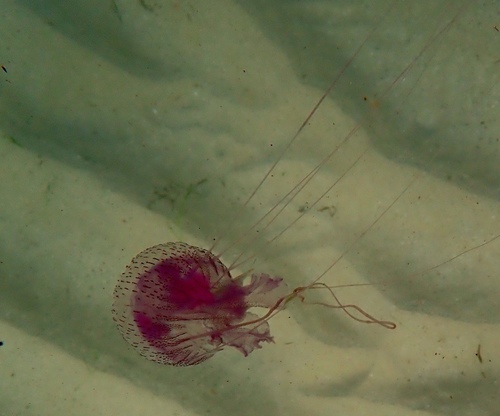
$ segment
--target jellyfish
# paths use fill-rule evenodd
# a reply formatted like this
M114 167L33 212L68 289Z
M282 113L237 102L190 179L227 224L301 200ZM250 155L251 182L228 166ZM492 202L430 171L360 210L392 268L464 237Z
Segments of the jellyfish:
M234 277L230 274L235 266L226 267L217 255L210 251L180 242L171 242L150 247L137 255L128 266L115 287L114 295L113 316L122 335L142 356L157 363L178 366L190 366L202 363L227 347L235 348L245 356L262 347L263 343L272 343L269 321L295 299L305 304L312 304L339 309L356 321L369 324L376 324L392 330L397 326L392 322L377 319L357 305L341 303L332 286L319 281L391 208L399 200L418 178L417 173L407 185L381 212L373 221L324 272L307 285L289 289L283 278L270 275L246 272ZM350 140L362 126L364 121L362 116L358 122L331 151L262 217L250 229L255 234L264 231L344 144ZM369 34L326 89L260 182L241 206L239 212L245 209L289 149L302 132L323 102L336 86L338 80L352 63L371 35ZM463 6L453 18L437 29L425 42L419 52L387 87L378 93L377 98L382 99L399 83L427 50L450 28L462 11ZM316 205L362 158L365 152L361 152L351 165L310 205L309 209ZM307 301L306 294L313 290L324 290L331 295L333 303ZM279 238L297 221L303 216L307 209L267 242L271 243ZM423 271L429 272L459 256L456 256ZM270 216L268 223L257 230L256 226ZM460 256L493 240L490 240L465 251ZM264 309L260 316L253 312L257 308Z
M151 247L138 254L127 267L115 287L114 294L113 317L124 339L142 356L157 363L178 366L192 366L207 360L226 347L234 347L246 357L256 349L261 348L261 343L273 342L268 321L275 314L284 309L287 303L296 297L304 301L303 291L316 288L325 288L329 290L338 304L331 305L324 303L318 304L342 309L355 320L368 323L377 323L388 328L396 327L393 323L376 319L355 305L343 305L328 286L318 282L305 287L298 287L291 292L282 277L272 277L267 274L245 273L233 278L229 269L210 251L180 242L169 242ZM260 317L248 309L264 307L265 311ZM364 318L355 317L348 309L356 309Z
M254 307L268 308L273 311L279 308L279 301L288 290L282 278L261 274L252 274L249 284L243 285L243 276L233 278L225 265L212 252L180 242L170 242L151 247L138 254L124 272L115 289L114 296L114 318L124 338L143 356L158 363L182 366L198 364L208 359L225 346L235 347L246 356L263 342L272 342L268 323L247 309Z

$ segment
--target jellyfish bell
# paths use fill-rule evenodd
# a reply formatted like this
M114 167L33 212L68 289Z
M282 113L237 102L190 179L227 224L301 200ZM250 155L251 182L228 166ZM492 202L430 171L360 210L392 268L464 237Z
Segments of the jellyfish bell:
M289 290L282 278L261 274L252 274L247 285L245 275L233 278L229 270L219 259L209 251L180 242L170 242L151 247L138 254L128 266L115 287L114 295L113 316L123 337L143 356L158 363L179 366L186 366L198 364L208 359L226 346L234 347L246 356L257 348L261 348L261 342L273 342L267 318L281 306ZM250 312L249 308L266 308L268 312L262 318Z
M124 339L144 357L157 363L178 366L196 365L210 358L225 347L234 347L246 356L266 342L274 342L270 332L269 319L285 307L295 297L306 303L305 292L314 289L327 289L338 303L333 305L320 302L311 303L342 309L353 319L367 323L377 323L388 328L395 328L393 323L375 319L357 305L342 305L330 286L317 282L305 287L298 287L291 291L281 277L272 277L266 274L244 274L233 278L229 269L210 251L180 242L171 242L150 247L138 254L127 267L115 288L114 295L113 316ZM248 310L255 308L264 308L265 312L259 316ZM362 318L353 315L350 309L359 313Z

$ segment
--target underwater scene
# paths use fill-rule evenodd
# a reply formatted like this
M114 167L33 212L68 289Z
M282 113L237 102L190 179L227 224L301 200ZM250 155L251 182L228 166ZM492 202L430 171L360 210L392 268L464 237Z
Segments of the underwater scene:
M500 10L496 1L236 0L189 1L157 0L0 0L0 190L0 416L141 415L197 416L310 415L486 416L500 413L500 122L498 117L500 94Z

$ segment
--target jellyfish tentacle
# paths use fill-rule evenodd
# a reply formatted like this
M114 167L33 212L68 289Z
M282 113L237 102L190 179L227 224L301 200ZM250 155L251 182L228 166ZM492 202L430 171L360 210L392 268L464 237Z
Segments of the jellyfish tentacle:
M331 304L319 301L308 301L301 295L301 301L310 305L318 305L336 309L341 309L351 318L356 321L363 323L370 324L374 323L388 329L394 329L398 326L394 322L377 319L359 306L354 304L345 304L341 302L331 286L329 286L322 282L316 282L307 287L302 287L296 288L294 292L298 291L297 293L303 292L310 289L327 289L337 304ZM351 313L349 309L353 309L365 317L366 319L360 318Z

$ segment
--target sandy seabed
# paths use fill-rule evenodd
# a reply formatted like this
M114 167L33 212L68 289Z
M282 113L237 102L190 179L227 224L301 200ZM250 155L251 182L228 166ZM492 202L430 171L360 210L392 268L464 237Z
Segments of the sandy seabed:
M499 191L500 187L498 34L495 2L486 1L464 8L457 2L299 2L273 1L235 2L105 1L40 2L0 0L1 20L0 62L4 69L0 85L0 231L0 415L7 415L328 415L494 415L499 410L500 328ZM375 316L398 324L395 330L357 323L337 310L295 303L269 321L275 341L245 358L229 348L203 364L188 368L161 366L141 358L119 335L111 316L113 287L131 258L146 247L168 241L183 241L206 248L221 234L226 244L238 238L356 128L360 127L260 237L243 250L256 258L249 267L284 277L291 288L306 285L341 258L321 280L331 285L370 283L336 291L344 302L358 304ZM335 75L368 35L368 41L268 180L240 214L233 230L225 230L229 220L279 155ZM306 214L270 246L264 243L305 210ZM316 198L340 177L338 184L314 206ZM238 255L237 246L223 254L229 263Z

